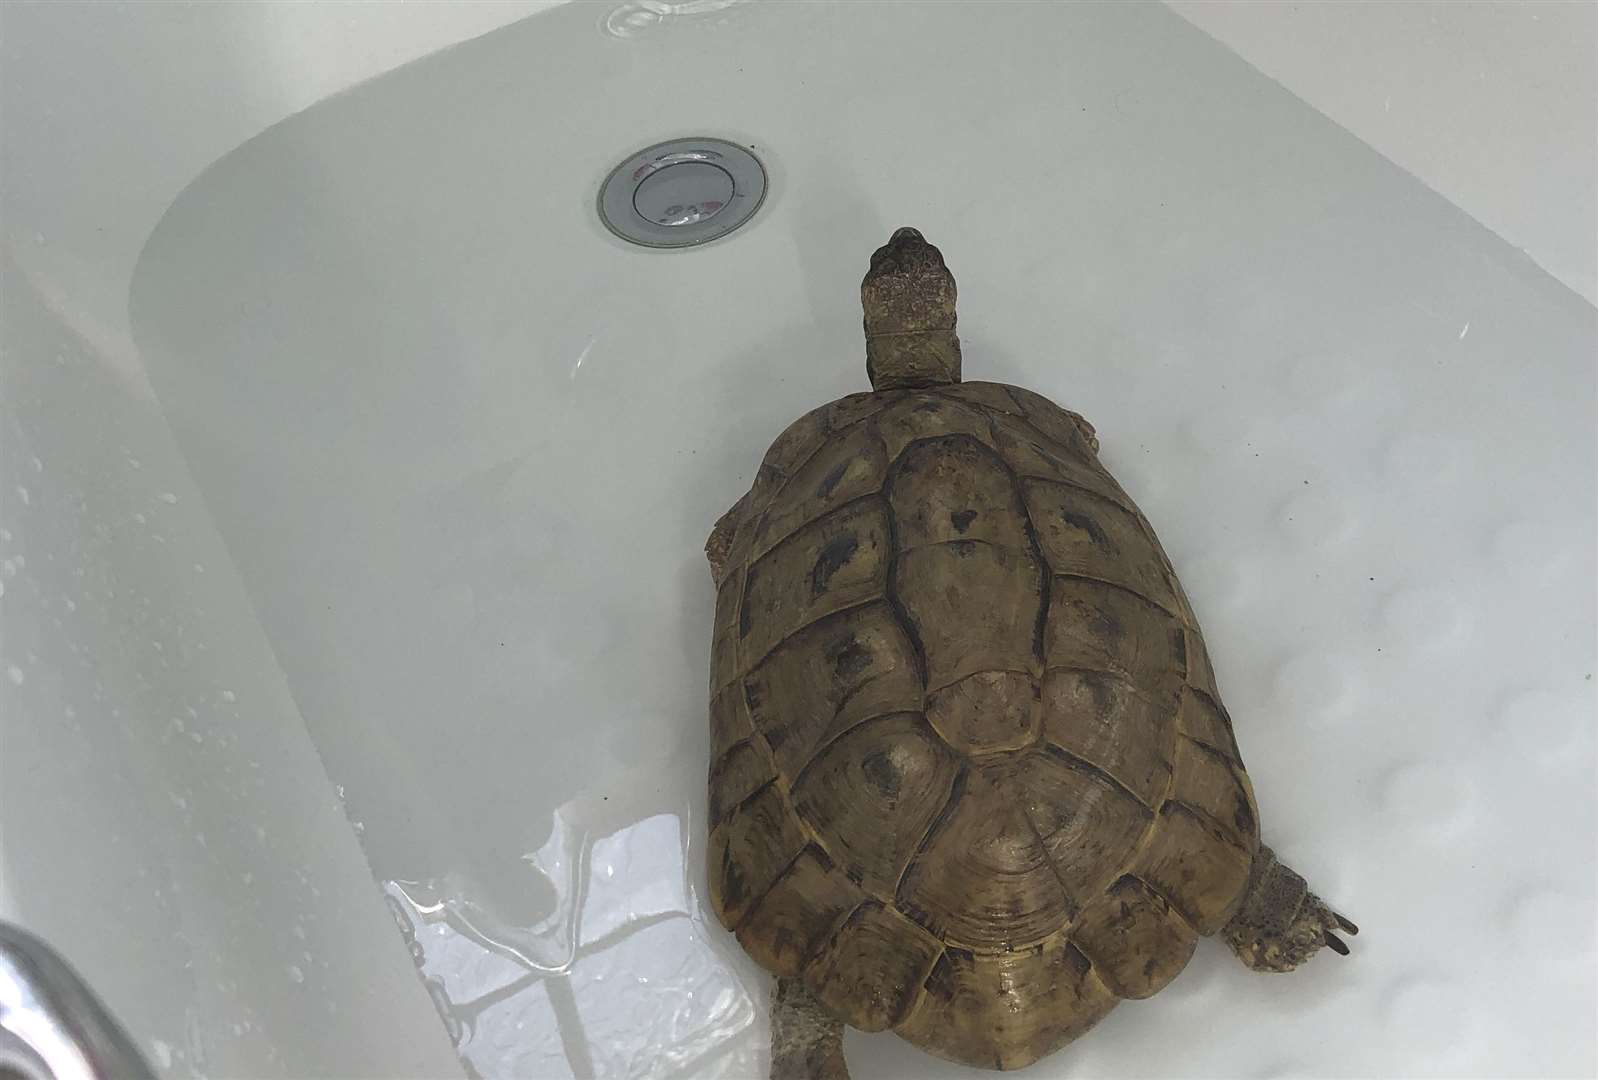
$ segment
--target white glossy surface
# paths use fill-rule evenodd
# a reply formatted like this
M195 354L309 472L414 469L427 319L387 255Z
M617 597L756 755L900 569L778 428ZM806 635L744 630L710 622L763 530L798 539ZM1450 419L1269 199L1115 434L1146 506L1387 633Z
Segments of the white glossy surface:
M1166 0L1167 5L1470 214L1591 302L1598 302L1598 4L1563 0L1343 2L1258 3L1253 0Z
M8 259L0 263L0 381L0 671L0 915L50 941L100 994L164 1077L458 1075L458 1067L409 965L237 574L147 385L112 361L70 319L43 282Z
M891 158L872 149L913 105L851 118L838 102L880 89L797 74L869 68L845 25L659 19L637 4L537 20L490 56L468 50L367 88L266 137L264 178L226 164L184 197L151 264L216 281L141 321L141 333L188 327L152 354L169 400L191 365L297 361L297 388L349 350L319 335L345 322L357 355L385 337L408 366L470 361L421 428L423 469L389 486L440 491L479 468L456 444L525 451L552 403L614 391L617 367L661 363L690 378L649 383L669 416L622 440L650 451L649 498L688 500L667 524L615 523L617 459L565 451L600 487L572 501L532 459L435 508L354 506L378 567L351 584L322 566L314 521L274 560L242 505L272 506L249 468L207 462L198 487L151 396L124 322L133 255L177 186L256 128L392 62L509 18L525 5L10 6L1 12L5 109L1 645L0 910L65 946L169 1075L443 1074L453 1066L315 754L402 759L380 813L352 810L388 847L384 868L474 1063L488 1075L642 1074L757 1075L764 1055L764 983L717 933L699 933L698 866L658 838L673 828L697 838L707 588L696 546L776 430L804 407L862 385L853 292L867 250L903 219L929 229L959 272L972 371L1029 382L1094 415L1111 462L1156 520L1203 612L1275 843L1365 924L1356 967L1259 984L1210 948L1167 995L1128 1007L1036 1075L1592 1073L1592 683L1592 398L1593 315L1459 214L1225 54L1151 13L1031 13L1020 57L964 19L903 8L867 36L896 65L908 34L951 70L957 135L1056 167L1006 200L976 198L940 127L931 161L901 133ZM557 141L595 169L632 142L735 122L783 169L774 216L720 248L664 257L683 289L645 288L583 220L598 175L521 190L470 170ZM600 529L629 530L594 557L637 587L584 578L548 594L617 638L602 664L585 623L504 602L550 539L536 515L567 510L566 549ZM428 700L483 701L482 670L531 697L550 668L569 694L565 716L508 724L438 763L428 759ZM333 599L371 592L384 574L405 597L347 622L415 621L355 659L300 593L262 634L253 616L296 558ZM558 729L573 796L479 791L473 769ZM363 368L336 410L371 447L327 487L367 485L403 447L364 415L391 379ZM423 662L442 687L388 725L362 691ZM889 1038L851 1038L858 1080L939 1069ZM271 652L301 630L328 638L325 679L280 671ZM419 555L459 542L465 555L409 576L382 523L422 525ZM311 208L328 216L323 249L352 258L322 267L274 229ZM186 243L197 205L243 215L250 244ZM472 638L514 628L527 668L497 671ZM238 437L290 442L305 408L281 406ZM261 188L287 151L304 163L288 209ZM639 114L604 118L597 101L652 74ZM184 407L191 431L231 424L199 382ZM686 102L697 60L718 49L721 94ZM219 473L246 483L220 536L214 521ZM365 718L342 750L328 684ZM593 415L619 425L594 400L550 439L569 444ZM1043 184L1080 201L1040 228ZM587 274L531 305L525 289L565 270ZM295 704L308 688L320 713L313 749ZM310 313L293 352L261 341ZM662 761L652 720L688 741ZM1242 50L1293 89L1299 73ZM1158 220L1134 214L1187 186ZM696 434L691 420L715 409L722 427ZM458 189L422 190L436 176L468 176ZM411 129L445 132L408 154ZM560 231L535 242L534 209ZM254 308L213 310L228 289ZM493 822L522 815L532 840ZM320 474L343 459L303 455Z
M1160 528L1205 622L1274 845L1365 927L1352 961L1323 960L1289 981L1261 979L1210 947L1165 995L1123 1008L1038 1075L1583 1073L1592 1069L1593 752L1593 312L1461 213L1160 8L1025 6L750 6L650 22L581 5L544 14L322 104L228 156L182 195L147 248L133 286L133 328L154 384L316 743L415 942L467 1060L484 1075L752 1075L763 1066L765 981L699 908L705 657L711 596L698 546L778 430L805 408L863 386L856 287L868 251L899 223L924 227L956 269L970 374L1030 385L1091 416L1113 468ZM725 242L679 255L626 248L593 218L592 193L619 152L698 129L755 143L774 177L759 219ZM856 1077L958 1075L889 1036L850 1036ZM1004 187L972 162L1010 163Z

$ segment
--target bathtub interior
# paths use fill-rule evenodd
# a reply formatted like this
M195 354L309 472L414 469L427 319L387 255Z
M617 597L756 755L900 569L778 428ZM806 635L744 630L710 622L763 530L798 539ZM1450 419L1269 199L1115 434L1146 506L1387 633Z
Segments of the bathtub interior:
M43 324L7 417L26 565L8 555L6 589L37 605L36 631L131 668L137 701L97 701L83 672L38 661L63 647L7 640L16 701L74 712L6 767L6 803L86 758L130 792L87 802L72 828L102 844L128 899L99 933L162 925L136 955L188 994L153 1004L123 975L104 988L167 1074L435 1071L462 1062L480 1076L753 1076L764 1068L766 980L702 906L706 663L712 593L700 546L778 431L811 406L865 387L857 286L868 253L899 224L917 225L942 247L958 279L967 377L1024 384L1086 414L1100 430L1105 461L1156 524L1203 620L1273 846L1363 926L1350 960L1325 956L1289 980L1258 977L1209 944L1166 993L1122 1007L1035 1075L1412 1075L1581 1072L1594 1053L1581 1035L1594 1007L1591 592L1595 521L1591 463L1594 310L1449 204L1163 8L1114 5L710 5L563 6L400 69L287 120L215 163L182 192L140 255L129 304L140 375L78 363ZM767 204L732 237L677 253L632 248L603 229L592 204L609 168L639 146L700 133L751 146L772 178ZM87 585L45 561L78 543L138 559L148 622L105 616L117 579ZM848 1036L857 1077L968 1075L886 1035ZM138 447L91 422L96 397L149 392L167 426ZM150 775L167 805L154 839L115 820L131 804L148 813ZM192 487L145 487L141 459L161 457ZM181 565L160 561L170 533L210 552ZM8 876L30 866L7 842Z

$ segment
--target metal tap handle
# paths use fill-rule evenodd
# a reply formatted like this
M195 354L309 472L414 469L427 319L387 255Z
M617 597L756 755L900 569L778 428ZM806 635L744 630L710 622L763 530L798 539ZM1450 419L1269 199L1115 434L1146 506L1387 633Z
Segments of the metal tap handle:
M0 921L0 1078L18 1075L25 1080L154 1080L154 1075L129 1036L79 976L45 942L9 924Z

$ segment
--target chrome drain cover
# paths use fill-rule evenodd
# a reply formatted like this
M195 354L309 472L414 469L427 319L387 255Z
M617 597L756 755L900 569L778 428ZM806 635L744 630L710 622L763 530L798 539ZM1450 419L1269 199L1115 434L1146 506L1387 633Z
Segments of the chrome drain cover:
M612 171L599 193L598 210L603 223L615 234L628 241L649 247L668 248L695 246L724 236L747 222L760 207L766 192L766 172L750 149L716 138L691 138L660 143L628 156Z

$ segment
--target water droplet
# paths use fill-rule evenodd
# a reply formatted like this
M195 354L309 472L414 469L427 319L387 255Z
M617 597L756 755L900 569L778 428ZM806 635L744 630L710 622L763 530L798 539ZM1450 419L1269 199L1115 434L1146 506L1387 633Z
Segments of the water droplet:
M302 984L305 980L305 975L302 969L297 965L290 964L287 968L287 973L291 981L297 984Z
M31 464L35 473L43 473L43 462L37 455L30 458L30 464Z
M160 1039L153 1039L150 1044L152 1054L158 1067L163 1071L171 1068L173 1063L173 1049L169 1044Z
M22 670L16 665L9 665L7 671L7 675L12 683L19 686L24 683L25 676Z
M220 695L223 701L229 703L233 703L237 701L237 696L232 690L225 689L220 692Z
M164 492L158 496L161 501L169 505L174 505L179 501L177 494L170 492Z
M24 506L31 505L31 496L29 491L24 485L16 485L16 491L18 496Z

